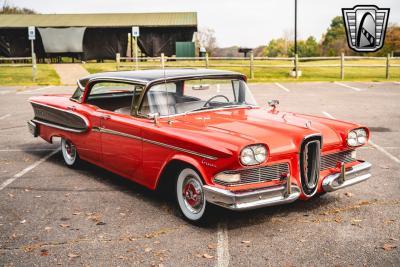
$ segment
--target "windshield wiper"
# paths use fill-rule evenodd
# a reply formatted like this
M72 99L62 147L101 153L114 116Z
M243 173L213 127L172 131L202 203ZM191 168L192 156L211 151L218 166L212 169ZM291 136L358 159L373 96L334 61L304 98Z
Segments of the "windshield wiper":
M193 112L204 110L212 109L216 107L209 106L207 107L203 107L196 109L185 112L185 114L187 114Z

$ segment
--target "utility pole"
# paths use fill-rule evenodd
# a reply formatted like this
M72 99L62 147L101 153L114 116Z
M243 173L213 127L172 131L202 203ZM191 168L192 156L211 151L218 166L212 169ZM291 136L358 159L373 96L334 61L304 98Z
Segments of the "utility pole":
M295 58L294 67L295 65L294 71L295 69L295 74L296 80L298 77L298 57L297 40L297 0L293 0L295 1L295 21L294 38L294 42Z

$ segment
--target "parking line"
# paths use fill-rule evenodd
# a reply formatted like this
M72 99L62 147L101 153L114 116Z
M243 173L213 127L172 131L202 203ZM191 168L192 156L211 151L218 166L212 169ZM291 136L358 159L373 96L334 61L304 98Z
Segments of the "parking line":
M400 84L400 82L393 82L396 84Z
M384 154L395 162L400 164L400 159L390 153L382 147L378 145L371 140L369 140L369 144ZM326 116L330 118L335 119L335 117L328 113L324 111L321 112Z
M13 91L4 90L6 91L0 91L0 95L4 95L12 92Z
M290 92L290 90L284 86L279 83L275 82L274 84L283 90L287 92Z
M229 254L229 247L228 232L226 224L220 224L218 225L217 244L217 262L216 267L225 267L229 266L230 255Z
M19 94L31 94L36 92L39 91L46 89L52 88L56 86L52 85L49 85L51 86L46 86L34 89L21 92L16 93Z
M60 151L60 149L56 149L58 150L53 151L34 163L24 169L12 177L8 179L0 185L0 191L2 190L17 179L21 177L38 166L52 156Z
M2 116L1 115L0 120L2 120L6 118L11 116L11 114L6 114Z
M323 111L321 112L327 117L333 119L335 119L334 116L333 116L327 112Z
M336 84L344 87L349 88L356 91L363 91L362 89L358 88L345 84L338 82L333 82Z
M371 140L369 140L369 143L378 150L384 154L397 163L399 163L400 165L400 159L390 153L382 147L376 144Z

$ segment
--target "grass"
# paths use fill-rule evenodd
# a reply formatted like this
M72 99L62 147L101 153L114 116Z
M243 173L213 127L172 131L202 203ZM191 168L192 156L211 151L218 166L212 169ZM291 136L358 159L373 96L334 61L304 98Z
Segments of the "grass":
M32 67L24 67L0 66L0 85L18 85L22 86L35 85L56 85L60 84L60 79L56 72L52 66L47 64L38 64L36 74L36 80L32 82Z
M322 64L340 64L340 60L320 60L316 61L300 62L302 72L302 76L297 80L289 76L290 67L279 68L257 67L257 65L292 65L291 61L268 61L254 60L254 79L248 80L251 82L266 82L299 81L335 81L340 80L340 67L312 67L313 65ZM345 81L386 81L385 74L386 72L385 67L345 67ZM249 60L210 60L210 68L229 70L240 72L250 77ZM94 73L108 71L116 71L116 63L112 62L106 63L88 63L83 65L90 73ZM165 63L167 67L189 67L205 68L204 61L173 61ZM373 64L376 65L386 65L385 60L366 60L347 60L344 64L363 65ZM139 62L140 69L159 68L160 62ZM390 80L400 80L400 67L390 67ZM120 70L130 70L134 69L134 62L122 63L125 67L121 67ZM400 60L392 60L390 64L395 64L400 65ZM236 66L238 65L248 65L246 66Z

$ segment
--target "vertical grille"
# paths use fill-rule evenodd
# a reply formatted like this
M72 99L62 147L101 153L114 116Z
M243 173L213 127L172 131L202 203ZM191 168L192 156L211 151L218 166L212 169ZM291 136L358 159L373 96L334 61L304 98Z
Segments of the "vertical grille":
M321 136L313 136L303 141L300 152L300 172L302 188L305 195L311 196L316 192L319 178L320 168L320 162Z
M282 178L282 174L289 174L289 167L288 163L281 163L279 164L275 164L273 165L254 168L237 170L238 171L227 171L224 173L235 174L240 174L241 178L240 182L233 183L221 181L217 179L214 179L214 182L225 186L236 186L246 184L265 182L273 180L278 180Z

